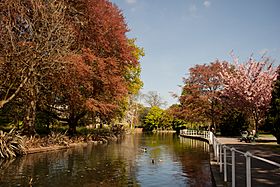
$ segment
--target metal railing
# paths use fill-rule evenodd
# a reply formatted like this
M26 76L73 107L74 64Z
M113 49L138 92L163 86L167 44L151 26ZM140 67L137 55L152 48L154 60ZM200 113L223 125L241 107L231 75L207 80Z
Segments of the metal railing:
M182 135L191 136L203 138L208 140L208 142L209 140L211 145L212 143L212 141L211 141L213 138L212 139L213 133L211 133L208 131L191 130L184 129L185 130L181 130L180 133Z
M251 163L251 158L256 159L272 165L279 168L280 170L280 164L270 160L260 157L251 154L249 151L245 152L240 151L232 147L227 146L219 142L217 138L215 136L211 131L207 131L189 130L185 129L180 131L181 136L182 135L199 137L207 139L209 142L209 144L213 145L214 158L219 166L219 169L220 173L223 173L223 178L224 182L228 182L228 168L227 170L228 165L231 165L231 181L232 187L236 187L236 157L235 159L236 153L237 153L245 157L246 186L251 187L252 185ZM227 153L228 149L231 153L228 157ZM231 162L227 162L227 158L231 158Z

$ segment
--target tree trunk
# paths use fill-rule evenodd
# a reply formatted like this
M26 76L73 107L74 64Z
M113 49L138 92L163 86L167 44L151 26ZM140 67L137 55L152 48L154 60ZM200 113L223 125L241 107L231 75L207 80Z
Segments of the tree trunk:
M76 128L78 124L78 120L73 116L70 116L69 120L68 121L69 129L68 130L68 134L71 136L73 136L77 134Z
M255 109L254 114L254 119L255 121L254 128L257 134L258 130L259 116L258 109Z
M36 83L35 78L34 76L32 80L31 78L28 83L28 94L29 98L26 100L28 101L27 104L26 113L24 117L23 124L23 133L27 135L33 135L36 133L35 128L36 110L37 99L36 96L37 96L36 91Z
M277 144L280 144L280 132L277 132L275 131L271 133L275 136L275 137L277 141Z
M27 135L34 135L36 133L35 128L36 111L36 99L32 98L34 99L30 100L30 104L27 107L26 115L25 116L23 122L23 133Z

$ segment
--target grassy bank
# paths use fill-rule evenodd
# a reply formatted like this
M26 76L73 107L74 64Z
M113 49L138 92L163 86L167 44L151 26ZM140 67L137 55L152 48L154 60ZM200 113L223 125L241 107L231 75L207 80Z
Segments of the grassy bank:
M96 129L78 128L76 136L68 136L66 131L60 129L56 131L52 131L47 134L37 134L33 136L28 136L30 137L20 135L20 131L13 129L7 132L0 131L0 158L10 158L26 154L46 151L50 151L54 150L63 149L75 146L80 145L91 143L97 144L102 143L106 143L110 141L116 141L118 137L122 135L125 131L106 129Z

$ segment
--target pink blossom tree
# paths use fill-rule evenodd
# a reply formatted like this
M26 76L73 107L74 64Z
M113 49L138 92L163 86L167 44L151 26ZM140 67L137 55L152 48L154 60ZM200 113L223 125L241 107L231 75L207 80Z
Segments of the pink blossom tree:
M249 119L253 120L254 128L257 132L258 126L263 121L271 99L271 94L273 83L277 76L276 69L272 65L271 60L268 58L262 57L260 61L256 61L251 56L246 63L238 63L238 59L234 57L234 62L231 64L223 64L224 67L221 73L222 77L224 80L224 88L221 95L222 100L226 102L230 106L238 109L248 116Z

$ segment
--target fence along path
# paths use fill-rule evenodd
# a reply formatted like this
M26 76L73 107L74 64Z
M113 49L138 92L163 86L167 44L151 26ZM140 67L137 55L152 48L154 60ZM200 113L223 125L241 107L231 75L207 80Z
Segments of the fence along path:
M265 145L259 145L247 143L241 143L237 144L237 140L233 138L229 139L220 139L216 138L212 132L206 131L188 130L184 129L186 130L181 130L180 134L183 136L192 137L197 137L202 138L208 140L209 144L213 146L213 152L215 161L218 166L224 182L228 186L249 187L254 186L258 187L275 186L280 186L280 154L280 148L278 145L278 150L271 150L271 148L265 149ZM256 154L261 154L262 157L254 155Z

